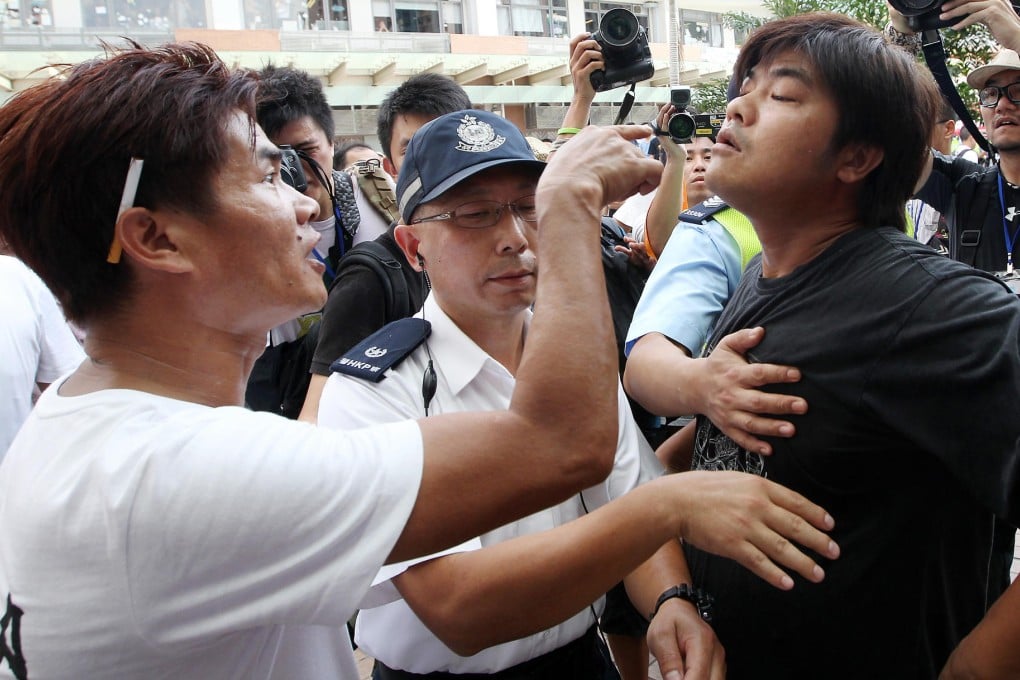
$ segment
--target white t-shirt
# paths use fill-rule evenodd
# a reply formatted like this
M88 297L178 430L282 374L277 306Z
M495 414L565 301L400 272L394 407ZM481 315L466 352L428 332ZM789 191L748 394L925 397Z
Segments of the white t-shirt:
M613 216L617 221L631 229L631 236L637 240L643 240L646 218L652 202L657 192L657 188L646 194L637 193L627 198L615 212Z
M431 633L400 596L391 580L414 564L437 557L430 556L384 567L375 579L372 591L365 599L358 618L356 640L362 650L390 667L413 672L491 673L552 651L580 637L595 622L587 607L557 626L518 640L494 646L470 657L459 657ZM438 379L436 394L429 407L429 414L507 409L516 382L511 374L458 328L429 295L424 304L425 315L432 325L429 348ZM578 494L562 503L496 529L441 553L465 552L557 527L601 506L660 473L661 468L636 425L621 387L618 391L619 434L613 472L603 483L583 491L583 502ZM423 416L422 375L430 355L421 347L388 372L383 380L374 384L335 373L328 379L319 405L318 421L321 426L348 429L379 423ZM596 611L601 611L602 601L595 603Z
M7 598L23 612L18 622L21 646L32 678L325 678L358 678L345 625L398 538L416 498L423 466L420 430L410 421L341 435L277 416L233 407L213 408L130 390L106 390L79 397L58 396L60 382L43 395L0 467L0 608L7 607ZM10 677L9 663L0 662L0 677Z
M53 295L38 276L19 260L9 256L0 256L0 364L0 459L2 459L13 438L31 410L33 395L37 383L50 384L62 375L75 369L85 358L85 354L68 325Z

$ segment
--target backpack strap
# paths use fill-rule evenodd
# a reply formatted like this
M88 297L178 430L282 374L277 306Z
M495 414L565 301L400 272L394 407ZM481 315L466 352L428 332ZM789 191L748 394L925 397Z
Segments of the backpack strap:
M989 210L997 217L1001 214L997 205L989 208L995 199L997 185L998 171L985 173L975 181L965 181L970 175L964 177L958 182L953 200L955 204L951 213L955 219L951 225L950 250L950 257L973 267Z
M393 181L383 170L380 161L373 159L365 159L356 162L347 168L346 172L352 176L358 183L359 187L372 206L381 214L388 223L399 219Z
M408 287L402 271L401 263L385 244L373 240L360 243L349 251L341 260L334 284L340 280L342 271L357 264L366 267L375 273L385 291L386 311L386 318L395 320L409 316L413 311L410 304Z
M343 172L333 171L333 181L335 206L338 211L339 232L344 240L344 253L351 249L351 245L360 225L360 213L357 204L351 176Z
M387 370L397 365L428 338L431 331L430 322L417 317L408 317L389 323L356 345L330 365L330 371L336 372L377 383L382 380Z

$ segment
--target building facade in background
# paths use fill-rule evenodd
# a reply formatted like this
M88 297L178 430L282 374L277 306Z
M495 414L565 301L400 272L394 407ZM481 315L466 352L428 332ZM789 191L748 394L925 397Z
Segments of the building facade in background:
M101 53L100 41L116 44L125 36L148 46L174 40L196 40L211 45L230 65L257 68L271 61L307 70L323 80L335 116L339 140L356 139L375 144L375 111L385 94L409 76L422 71L444 72L464 86L477 106L503 113L528 133L540 137L554 134L571 95L567 44L573 34L595 31L604 12L619 6L633 11L648 34L656 69L653 79L639 85L632 121L649 120L669 95L669 14L666 1L540 0L12 0L0 3L0 102L48 74L47 64L76 62ZM728 76L743 38L724 25L723 13L736 10L764 15L759 0L676 0L680 59L679 82L692 85ZM592 123L611 123L624 90L598 94Z

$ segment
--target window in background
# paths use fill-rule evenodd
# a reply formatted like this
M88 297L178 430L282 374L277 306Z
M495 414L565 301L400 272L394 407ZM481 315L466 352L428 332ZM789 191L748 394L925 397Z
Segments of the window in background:
M723 26L721 14L692 10L680 9L681 43L688 45L698 45L716 47L723 47Z
M563 37L567 35L567 17L566 0L500 0L497 10L498 29L501 35L530 36Z
M305 3L307 9L309 26L321 30L350 30L348 10L348 0L312 0Z
M392 31L426 33L464 33L463 3L459 0L372 0L374 29L379 32Z

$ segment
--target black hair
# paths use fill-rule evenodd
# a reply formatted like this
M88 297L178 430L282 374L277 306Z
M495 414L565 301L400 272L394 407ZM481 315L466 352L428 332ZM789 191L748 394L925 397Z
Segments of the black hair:
M122 191L131 158L145 160L134 204L154 210L170 207L192 215L208 214L219 208L212 183L229 153L222 140L224 130L239 111L250 119L250 145L255 148L255 96L257 84L251 73L231 70L206 46L195 43L171 43L150 50L133 43L123 49L107 48L107 57L88 60L18 94L0 109L0 239L41 277L60 301L67 317L87 327L91 320L112 314L131 296L133 280L128 265L107 263Z
M257 119L259 124L270 138L275 137L284 126L297 119L308 115L324 133L329 144L333 143L335 127L331 109L327 101L320 81L304 71L287 67L280 67L270 64L258 72L259 82L257 109Z
M413 114L435 118L448 113L473 108L470 99L462 87L448 76L432 73L421 73L411 77L388 94L381 103L377 118L377 135L384 154L392 163L393 159L390 152L393 123L397 116L404 114Z
M369 145L363 142L355 141L351 141L337 148L333 156L334 169L343 169L347 164L343 161L347 153L352 150L362 148L368 149L374 151L374 149Z
M840 14L818 12L769 21L755 31L742 48L734 69L734 80L741 84L755 66L787 50L797 52L810 62L837 106L838 120L830 148L837 151L854 142L884 150L883 160L864 180L858 199L858 216L864 226L895 226L905 230L905 202L911 197L929 152L930 130L939 106L939 92L932 79L907 52L889 43L882 34L859 22Z

